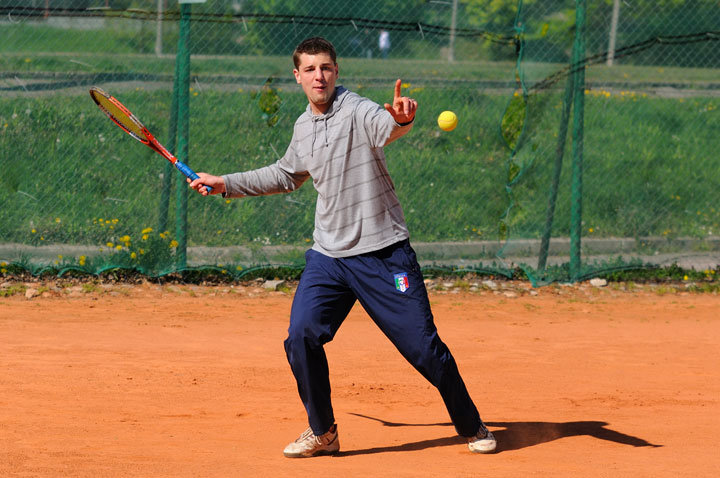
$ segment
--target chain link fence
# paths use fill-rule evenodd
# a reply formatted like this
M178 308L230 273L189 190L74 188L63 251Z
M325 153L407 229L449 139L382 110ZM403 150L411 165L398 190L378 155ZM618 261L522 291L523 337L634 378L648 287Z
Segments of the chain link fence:
M214 0L182 7L174 0L0 0L0 273L94 274L116 268L135 269L152 276L194 271L239 277L266 266L301 268L312 237L315 192L310 184L292 194L235 200L189 194L182 178L159 156L131 139L105 118L90 99L87 88L97 85L124 102L170 150L177 149L177 122L189 121L187 162L196 170L219 174L260 167L275 161L285 152L295 120L308 103L292 75L292 50L305 37L320 35L332 40L338 51L341 84L382 104L392 97L394 80L402 78L404 94L418 100L419 108L413 132L386 148L388 163L422 265L511 276L520 267L535 285L553 281L576 281L622 269L678 264L715 274L720 262L720 162L717 155L720 135L720 6L717 1L513 0L295 1ZM183 17L187 21L190 61L187 115L176 116L178 63ZM446 109L458 114L459 125L452 133L439 130L435 118ZM389 36L389 48L380 48L383 32Z

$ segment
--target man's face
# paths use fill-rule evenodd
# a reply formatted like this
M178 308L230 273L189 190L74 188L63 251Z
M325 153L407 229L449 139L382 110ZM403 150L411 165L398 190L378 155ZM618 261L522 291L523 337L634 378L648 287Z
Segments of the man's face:
M325 53L320 53L313 55L302 53L299 58L300 60L299 68L292 70L295 76L298 84L300 84L309 101L311 108L314 114L321 114L326 112L330 106L334 93L335 87L335 83L338 77L338 68L337 64L333 62L329 54Z

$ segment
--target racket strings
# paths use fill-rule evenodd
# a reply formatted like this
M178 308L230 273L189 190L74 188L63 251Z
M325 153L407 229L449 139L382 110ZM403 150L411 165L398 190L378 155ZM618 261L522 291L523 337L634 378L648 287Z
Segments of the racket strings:
M119 103L113 98L96 88L91 91L91 96L100 108L117 124L129 134L137 140L147 144L148 140L145 135L143 126L123 105Z

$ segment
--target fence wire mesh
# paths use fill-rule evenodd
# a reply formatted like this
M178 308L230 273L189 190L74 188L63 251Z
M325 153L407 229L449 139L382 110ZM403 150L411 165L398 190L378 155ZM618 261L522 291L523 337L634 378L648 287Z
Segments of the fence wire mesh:
M521 267L536 285L552 281L576 281L620 269L677 264L714 273L720 263L720 162L717 155L720 135L720 6L717 1L587 0L582 20L574 0L388 0L384 1L210 0L184 7L190 24L189 163L195 170L220 174L265 166L281 157L307 101L293 78L291 52L305 37L321 35L334 42L339 54L340 84L382 104L391 98L395 79L402 78L404 94L419 100L419 110L413 132L387 148L388 164L422 265L509 275ZM293 194L236 200L191 195L162 158L129 138L103 117L86 92L97 85L123 101L171 151L177 143L171 116L182 10L175 0L0 0L0 273L98 273L113 268L130 268L154 276L200 268L238 277L265 265L301 267L312 236L315 192L309 184ZM446 109L458 114L459 125L452 133L439 130L435 118ZM584 32L584 52L578 52L577 30ZM389 34L389 48L380 48L381 32ZM580 266L572 269L573 246L579 253Z

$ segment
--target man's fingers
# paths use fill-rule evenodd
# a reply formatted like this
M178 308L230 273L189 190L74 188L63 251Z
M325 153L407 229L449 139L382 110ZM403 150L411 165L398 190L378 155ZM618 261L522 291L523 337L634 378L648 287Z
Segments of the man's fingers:
M394 99L397 99L401 97L401 79L397 79L395 86L394 97Z
M391 105L387 103L384 104L385 109L397 120L399 115L406 115L403 105L403 100L400 98Z
M414 113L417 108L417 102L413 99L405 97L403 97L402 100L402 110L405 115L410 115Z
M198 192L202 192L200 190L204 185L203 181L201 177L197 177L199 178L192 180L189 178L187 178L187 182L189 183L190 188L197 190Z

